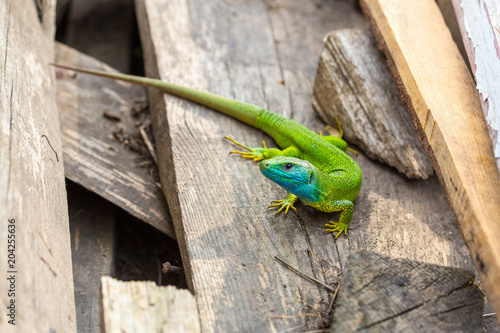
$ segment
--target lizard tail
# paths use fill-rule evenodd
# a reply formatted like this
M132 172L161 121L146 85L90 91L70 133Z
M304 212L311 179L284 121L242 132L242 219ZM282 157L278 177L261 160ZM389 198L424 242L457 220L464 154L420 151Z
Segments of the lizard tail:
M167 93L189 100L218 111L243 122L253 127L257 127L257 118L264 109L255 105L236 101L213 94L188 88L178 85L151 78L105 71L79 68L57 64L50 64L56 67L82 73L84 73L127 82L144 86L155 88L163 92Z

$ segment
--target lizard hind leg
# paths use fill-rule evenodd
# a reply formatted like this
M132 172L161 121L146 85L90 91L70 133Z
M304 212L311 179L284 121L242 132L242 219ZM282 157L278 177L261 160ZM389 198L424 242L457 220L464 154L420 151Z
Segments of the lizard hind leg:
M280 154L281 150L274 148L267 148L264 140L263 143L263 148L251 148L238 142L234 139L228 136L223 137L230 141L234 144L248 151L235 151L237 150L230 151L230 154L239 154L243 158L252 159L256 162L259 161L276 156Z
M357 151L350 148L348 148L347 142L342 139L344 133L338 117L335 117L338 129L337 130L339 134L338 135L338 136L333 135L323 136L321 131L320 130L320 135L322 139L330 143L340 149L344 151L349 151L357 155L359 155ZM328 124L326 128L327 130L330 133L335 130L329 125Z
M340 139L342 139L343 135L343 130L339 119L337 115L335 118L335 119L337 126L337 130L336 130L331 126L328 123L325 128L330 134L330 136L334 136ZM322 131L319 131L320 138L321 137L323 137L323 135ZM337 134L334 132L338 132L338 135L334 135Z
M342 139L344 133L339 119L338 116L334 118L337 124L339 134L338 138L341 139ZM347 147L343 150L348 151L349 151L357 155L358 155L358 153L357 151Z

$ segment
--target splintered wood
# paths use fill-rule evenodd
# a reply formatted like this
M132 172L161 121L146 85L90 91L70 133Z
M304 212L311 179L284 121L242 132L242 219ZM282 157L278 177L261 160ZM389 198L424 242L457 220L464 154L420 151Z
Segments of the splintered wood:
M0 2L0 71L1 75L0 88L0 160L2 164L0 171L0 242L2 249L0 264L3 276L0 280L0 296L2 307L0 325L0 332L76 332L76 325L67 205L58 114L55 96L55 80L49 63L53 61L55 1L7 0Z
M297 214L279 215L267 208L272 200L286 197L286 192L262 176L255 164L227 153L235 147L222 137L228 134L249 146L261 146L264 139L269 147L273 140L257 130L209 109L181 99L149 90L150 103L162 185L168 201L190 288L196 294L201 326L203 332L238 331L257 332L318 329L325 319L305 304L328 313L333 293L291 272L273 259L275 255L299 270L331 286L337 285L348 254L354 249L363 248L401 257L471 269L472 264L436 177L425 181L412 181L362 154L354 158L360 165L364 175L362 192L355 203L355 210L348 236L335 237L324 232L324 223L338 220L339 213L325 214L299 203ZM322 2L320 7L309 1L287 1L275 6L263 1L246 1L228 4L198 0L188 1L136 0L136 8L148 76L262 106L290 117L316 131L325 129L311 107L312 89L323 36L334 29L350 27L364 28L365 24L348 2Z
M336 128L335 117L338 117L344 131L344 139L357 146L371 158L393 166L409 178L426 179L433 174L433 167L421 143L402 102L396 86L385 63L385 59L377 48L374 37L369 31L358 29L346 29L332 32L325 40L325 46L320 56L312 100L315 109L325 122Z
M500 177L495 161L492 147L473 80L447 28L435 1L431 0L414 1L364 0L361 4L365 14L368 18L379 45L389 60L389 64L407 107L432 159L437 173L446 191L448 200L457 218L461 230L488 296L496 312L500 313L500 210Z
M482 313L484 305L484 295L474 283L475 276L473 272L455 268L429 264L405 259L393 259L373 252L359 251L349 256L336 305L333 324L331 332L347 333L352 332L463 332L479 332L482 327Z

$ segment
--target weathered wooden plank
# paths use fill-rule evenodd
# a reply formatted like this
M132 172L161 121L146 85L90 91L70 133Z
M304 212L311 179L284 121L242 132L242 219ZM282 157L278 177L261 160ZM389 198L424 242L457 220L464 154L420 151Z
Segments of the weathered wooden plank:
M476 88L480 96L481 106L486 119L487 126L493 145L494 154L496 159L497 165L500 171L500 2L495 0L470 1L456 0L451 0L454 9L469 62L475 78Z
M196 333L200 332L200 327L195 297L186 289L178 289L172 286L163 287L157 286L152 282L124 282L108 277L102 277L102 285L103 331L107 333L160 332L177 332Z
M359 251L349 256L336 304L333 324L330 332L480 332L482 325L482 312L484 305L484 296L477 286L473 284L475 277L473 272L460 269L429 264L403 259L394 259L373 252Z
M433 174L433 167L422 145L406 111L396 86L385 63L385 59L378 49L373 35L368 30L354 29L333 31L325 40L325 46L320 56L312 100L313 106L325 122L337 128L335 117L339 117L347 141L358 146L370 157L392 166L410 178L417 179L426 179Z
M34 2L29 0L0 0L0 68L1 77L0 84L0 159L2 166L0 173L0 222L0 242L2 249L0 261L3 276L0 283L2 311L0 317L0 332L75 332L76 327L67 204L57 106L55 96L55 82L49 63L53 61L53 46L55 1L40 1L38 11Z
M473 80L448 30L435 2L430 0L416 2L412 1L364 0L361 5L370 22L380 47L388 57L389 65L415 124L433 161L437 173L446 191L448 200L458 219L458 223L493 307L500 313L500 227L500 177L495 161L492 147Z
M73 0L69 10L66 28L66 35L64 41L68 45L76 48L84 53L96 58L122 72L129 72L131 63L132 45L134 29L133 22L133 0Z
M348 237L335 238L324 232L323 225L330 220L338 220L338 214L325 214L298 204L298 215L278 216L266 208L272 200L284 196L284 192L262 176L254 164L227 154L234 147L222 139L227 133L251 146L260 146L264 138L269 146L272 140L258 131L203 107L151 90L149 94L162 183L171 211L190 287L196 294L202 329L206 331L266 331L291 329L304 330L317 328L322 319L304 304L309 304L327 313L332 294L287 270L272 258L276 255L300 270L330 285L337 283L349 252L360 247L392 255L448 265L471 268L467 249L461 240L452 213L447 207L444 195L435 177L425 182L412 181L400 176L390 168L371 161L361 154L356 159L365 174L363 189L355 204L355 211ZM319 3L292 1L271 5L264 1L247 1L235 4L180 0L176 1L138 0L136 4L148 76L154 77L259 105L289 116L312 129L319 130L325 127L314 114L310 101L323 36L333 29L353 26L364 27L365 23L351 6L344 2L323 1Z
M79 75L57 70L57 100L60 112L61 130L63 145L65 173L66 177L92 191L120 207L132 215L144 221L173 238L175 236L165 199L159 187L156 167L150 159L148 168L142 167L137 161L141 156L117 140L114 134L120 134L130 142L142 143L136 123L142 119L132 119L131 110L135 103L145 103L146 93L144 89L127 83L113 81L85 75ZM56 61L60 63L99 69L113 70L108 66L65 45L56 43ZM119 117L119 121L106 118L102 113L114 113Z
M114 274L116 238L115 231L116 207L93 193L71 182L68 186L68 200L71 237L76 310L76 316L78 332L89 332L96 333L101 332L100 322L101 310L100 292L102 276L109 276Z

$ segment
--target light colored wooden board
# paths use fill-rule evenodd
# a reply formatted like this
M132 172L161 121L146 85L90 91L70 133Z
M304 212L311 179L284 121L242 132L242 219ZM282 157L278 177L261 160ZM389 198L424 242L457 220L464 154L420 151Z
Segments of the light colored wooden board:
M113 81L87 75L75 75L66 71L57 70L58 77L57 86L57 100L60 112L61 130L63 145L65 173L66 177L92 191L120 207L132 215L144 221L173 238L175 235L166 203L158 184L158 177L155 173L156 167L141 167L137 161L140 156L116 140L112 133L123 127L125 134L132 136L138 133L135 121L129 114L134 102L146 101L146 93L143 88L126 83ZM63 64L100 69L113 70L108 66L67 46L56 43L56 62ZM103 117L104 110L117 113L121 120L117 122Z
M377 253L365 251L357 251L349 256L336 304L334 319L331 332L430 332L481 332L484 295L474 283L475 276L472 271L435 265L404 259L393 259Z
M357 146L370 157L392 166L411 179L426 179L433 174L433 168L408 114L405 109L397 88L385 63L384 57L377 48L373 35L368 30L354 29L333 31L325 40L325 46L321 53L316 76L312 101L314 107L323 120L334 128L338 128L334 117L339 117L344 133L344 139Z
M2 250L0 257L0 266L3 275L0 281L1 298L0 332L76 332L76 326L68 215L58 115L55 94L55 80L49 63L53 61L55 1L40 1L38 13L33 0L8 0L0 2L0 71L1 75L0 82L0 159L2 166L0 173L0 222L0 242ZM8 250L9 220L15 220L15 240L15 253L15 262L8 262ZM8 323L7 307L15 299L15 326ZM15 291L9 291L12 287L6 276L15 275Z
M437 173L446 191L448 200L457 217L460 228L493 307L500 313L500 225L500 178L494 158L493 151L473 79L464 62L435 2L431 0L393 2L386 0L364 0L361 5L370 22L380 47L389 58L389 66L397 82L405 102L432 158Z
M251 146L260 146L264 138L269 146L273 140L258 131L215 112L186 101L150 90L149 94L163 188L169 203L191 290L196 294L202 330L206 332L230 331L315 330L322 321L305 303L327 312L332 294L282 267L272 256L278 256L299 269L330 285L338 282L347 256L353 249L364 248L391 255L440 264L471 268L470 260L436 177L425 181L410 181L390 168L369 160L362 154L355 158L364 172L363 188L355 204L355 211L348 237L335 238L324 232L323 225L330 220L338 220L338 214L324 214L299 203L297 215L275 216L274 211L266 209L271 201L284 196L285 192L263 177L255 164L227 154L234 147L222 137L228 134ZM310 101L318 57L323 46L322 38L335 28L366 26L356 10L345 2L323 1L319 3L292 1L271 4L261 1L231 3L137 0L136 7L148 75L265 107L288 116L316 131L325 128L313 111Z
M108 277L102 277L102 311L103 332L110 333L127 333L142 332L146 333L167 332L175 332L196 333L200 332L200 327L195 297L186 289L178 289L172 286L163 287L149 281L137 282L139 281L124 282Z
M456 16L469 62L475 77L477 91L479 92L482 109L485 116L488 129L493 145L494 153L499 171L500 169L500 2L496 0L470 1L455 0L451 0Z
M101 312L101 303L100 299L101 281L101 276L113 276L116 257L115 249L116 243L115 227L116 217L116 207L104 199L74 183L69 183L68 188L68 199L72 252L74 283L75 292L76 314L78 332L88 332L97 333L101 332L100 320Z
M470 71L471 67L467 55L461 33L456 14L453 5L453 0L436 0L437 5L438 5L440 10L454 40L460 52L466 63Z

